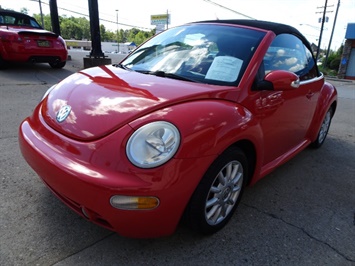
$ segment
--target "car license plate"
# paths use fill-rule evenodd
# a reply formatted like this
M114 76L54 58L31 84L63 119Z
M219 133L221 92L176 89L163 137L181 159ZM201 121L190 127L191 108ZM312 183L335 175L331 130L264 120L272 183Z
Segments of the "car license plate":
M37 43L38 46L41 47L50 47L50 42L46 40L38 40Z

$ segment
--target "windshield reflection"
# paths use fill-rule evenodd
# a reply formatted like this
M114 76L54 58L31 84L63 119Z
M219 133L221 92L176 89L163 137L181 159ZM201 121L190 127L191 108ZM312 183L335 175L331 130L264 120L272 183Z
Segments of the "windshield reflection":
M153 74L160 73L160 76L168 77L172 78L177 77L186 80L203 83L221 85L237 85L254 53L265 33L249 29L231 26L206 24L202 24L187 25L170 29L156 36L140 47L136 50L121 63L122 67L146 74Z

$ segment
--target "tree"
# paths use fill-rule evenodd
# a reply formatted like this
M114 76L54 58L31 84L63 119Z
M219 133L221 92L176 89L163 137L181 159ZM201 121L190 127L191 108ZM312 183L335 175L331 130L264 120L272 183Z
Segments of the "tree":
M123 43L127 42L127 37L126 39L127 33L127 31L125 31L122 29L121 28L118 34L117 40L119 43Z
M339 69L340 61L341 63L341 58L343 51L344 46L342 44L339 49L335 52L334 51L330 51L325 67L330 69L333 70L337 70Z
M90 24L89 20L85 17L69 17L65 16L59 16L59 20L62 38L67 39L71 39L82 40L84 39L91 40L90 28ZM143 31L136 28L125 30L121 29L117 32L118 31L111 31L106 29L104 25L100 25L101 40L122 43L129 42L133 42L137 45L139 45L149 38L155 35L155 30L147 31ZM44 15L44 29L51 31L52 30L51 23L51 19L50 15ZM40 14L34 14L33 17L38 21L42 20ZM22 8L23 12L28 12L28 8Z
M61 24L60 22L61 33L64 39L73 39L80 40L82 39L82 35L80 26L74 21L69 19L70 20L64 20Z
M51 19L49 15L43 15L44 27L44 29L51 31L52 29L51 23ZM40 21L41 23L41 18L40 14L34 14L33 16L37 21L37 23L38 21L40 25L41 24Z
M134 42L137 45L139 45L148 39L155 35L155 30L149 31L151 32L146 31L142 31L138 29L134 28L131 29L126 31L126 35L127 37L126 41L130 42Z
M81 35L82 33L81 39L90 39L90 23L85 17L82 17L74 19L78 25L81 29Z
M28 8L27 8L24 7L20 9L20 12L28 15ZM1 9L1 8L0 7L0 9Z

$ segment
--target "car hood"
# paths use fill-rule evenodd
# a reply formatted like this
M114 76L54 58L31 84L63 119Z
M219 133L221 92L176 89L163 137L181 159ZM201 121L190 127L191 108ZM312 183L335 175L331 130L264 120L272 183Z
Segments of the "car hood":
M238 90L225 87L183 81L143 74L118 68L114 66L101 66L81 71L68 77L57 85L42 102L41 113L47 124L59 132L69 137L81 140L92 140L104 136L128 123L153 111L167 107L177 103L192 100L218 98L222 99L235 98Z

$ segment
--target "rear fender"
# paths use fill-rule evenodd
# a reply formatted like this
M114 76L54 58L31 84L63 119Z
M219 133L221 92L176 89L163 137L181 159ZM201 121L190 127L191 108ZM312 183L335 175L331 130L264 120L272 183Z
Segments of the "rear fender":
M325 117L326 113L330 107L333 107L333 115L334 115L337 105L337 92L335 87L331 84L327 82L325 82L320 93L315 112L308 133L309 138L311 142L315 141L317 137L323 121Z

